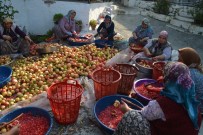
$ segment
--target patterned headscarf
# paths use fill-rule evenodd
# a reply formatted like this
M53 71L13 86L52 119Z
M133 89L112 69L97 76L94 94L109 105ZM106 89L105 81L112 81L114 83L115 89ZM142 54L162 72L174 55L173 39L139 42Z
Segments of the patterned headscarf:
M186 48L182 48L178 50L179 52L179 56L184 64L186 64L189 68L192 67L190 68L195 68L199 70L199 71L203 73L203 71L201 63L201 59L198 53L194 49L189 47L184 47Z
M192 83L193 83L191 78L190 75L189 69L185 64L178 62L172 62L168 63L165 67L164 71L165 75L165 80L168 81L175 81L183 87L189 89L191 87Z
M166 65L164 70L165 80L165 87L163 91L161 91L161 95L163 95L169 98L179 104L183 105L183 106L186 110L188 113L189 117L191 120L196 130L197 128L198 130L198 107L199 103L196 99L195 90L195 86L190 76L189 68L184 64L180 62L171 62Z
M162 36L167 39L168 37L168 32L164 30L160 32L159 35L160 36Z

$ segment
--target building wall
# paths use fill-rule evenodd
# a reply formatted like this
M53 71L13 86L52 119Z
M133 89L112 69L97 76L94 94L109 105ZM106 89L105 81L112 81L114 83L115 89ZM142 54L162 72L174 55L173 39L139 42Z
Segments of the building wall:
M11 0L13 5L15 9L19 11L19 13L15 14L14 20L16 24L22 27L22 29L25 25L25 27L29 33L33 34L40 35L46 34L47 31L51 29L54 25L53 21L52 21L54 14L59 13L61 13L65 15L67 14L69 10L73 9L75 10L77 14L75 19L82 20L83 24L83 30L88 30L88 24L90 19L97 19L99 15L104 9L105 7L110 5L112 3L95 3L89 4L85 3L60 1L56 1L54 4L48 5L43 2L43 0Z

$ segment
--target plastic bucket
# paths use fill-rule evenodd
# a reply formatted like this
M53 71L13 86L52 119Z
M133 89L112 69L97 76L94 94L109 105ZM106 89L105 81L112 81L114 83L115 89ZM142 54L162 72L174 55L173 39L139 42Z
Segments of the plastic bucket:
M133 86L133 83L137 74L137 68L135 66L128 64L116 64L114 67L114 69L120 72L122 76L121 80L119 84L119 86L117 92L117 93L121 94L128 95L130 94Z
M83 87L75 80L69 80L66 82L62 82L54 84L50 86L47 92L48 99L49 99L53 114L54 114L54 117L58 123L63 124L69 124L74 123L77 119L80 107L81 96L83 92Z
M94 82L95 95L96 99L97 100L105 96L112 95L116 94L117 92L117 88L118 90L119 83L121 79L121 74L117 71L113 69L98 69L94 71L93 70L92 77L92 78Z
M162 61L158 61L160 62L154 62L153 65L153 76L152 74L153 79L157 80L160 76L163 76L163 71L166 64L166 62Z

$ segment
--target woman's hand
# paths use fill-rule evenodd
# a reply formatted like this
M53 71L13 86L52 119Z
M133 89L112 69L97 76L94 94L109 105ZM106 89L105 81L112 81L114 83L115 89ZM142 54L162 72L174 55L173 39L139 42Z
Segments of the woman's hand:
M25 41L26 39L29 43L33 43L33 42L30 38L29 36L25 36Z
M6 40L10 41L11 42L12 42L12 38L11 37L7 35L3 35L3 39Z
M12 129L7 132L2 134L3 135L19 135L20 129L19 131L19 126L14 126Z
M123 113L125 113L131 110L132 110L122 99L121 102L122 103L120 107Z

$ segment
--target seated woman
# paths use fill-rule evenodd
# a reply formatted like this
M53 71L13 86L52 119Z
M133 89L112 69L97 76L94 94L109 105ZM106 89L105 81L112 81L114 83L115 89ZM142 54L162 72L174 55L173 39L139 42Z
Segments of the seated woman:
M110 16L108 15L106 15L104 20L99 26L97 30L97 32L101 39L95 40L95 44L101 44L99 43L111 45L112 47L113 43L114 38L113 40L113 38L115 34L114 28L115 26L113 21L112 21Z
M199 55L193 48L187 47L186 48L182 48L178 50L179 52L179 60L177 61L182 62L188 66L190 70L191 77L195 84L195 90L197 99L200 101L200 110L203 116L203 82L202 84L203 80L203 70L201 62L201 59Z
M54 26L53 31L54 35L57 40L63 40L69 37L78 37L78 35L75 30L75 19L74 19L76 15L76 11L72 10L70 10L67 15L62 18L59 22L59 23Z
M134 37L130 37L129 40L129 44L130 46L137 45L145 46L147 44L147 40L152 38L153 32L153 31L150 26L149 20L146 18L145 18L142 20L142 24L140 25L132 32L133 36Z
M201 116L198 110L198 106L199 102L196 100L195 93L195 86L190 76L189 68L185 64L178 62L172 62L167 64L164 70L164 74L165 78L164 77L165 88L161 92L159 97L154 100L150 101L148 105L144 107L140 111L129 108L127 104L123 101L121 108L125 113L116 130L113 135L130 135L128 134L137 135L198 135L199 128L201 123Z
M158 39L153 39L146 45L145 46L143 49L143 52L141 52L135 55L132 59L133 63L137 58L144 57L151 58L155 61L163 61L170 60L172 52L172 48L169 42L167 41L168 37L168 32L166 31L161 31L159 35Z
M30 38L30 37L25 34L18 26L14 24L12 19L7 17L3 20L3 24L4 25L0 26L0 55L10 54L15 53L22 53L24 55L29 55L30 43L33 42ZM20 38L18 37L19 35L20 37Z

